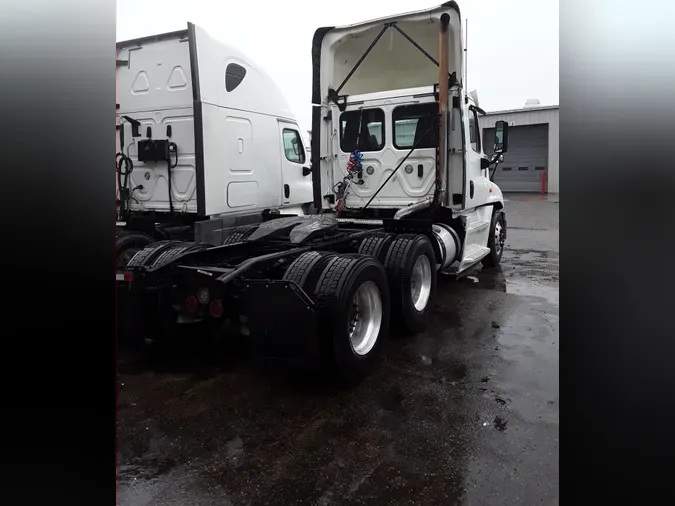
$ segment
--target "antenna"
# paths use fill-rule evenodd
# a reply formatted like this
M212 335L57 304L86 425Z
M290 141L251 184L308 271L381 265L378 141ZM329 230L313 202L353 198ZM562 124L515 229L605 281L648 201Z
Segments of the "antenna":
M464 50L465 56L465 69L464 84L465 90L468 90L468 17L465 22L465 46Z

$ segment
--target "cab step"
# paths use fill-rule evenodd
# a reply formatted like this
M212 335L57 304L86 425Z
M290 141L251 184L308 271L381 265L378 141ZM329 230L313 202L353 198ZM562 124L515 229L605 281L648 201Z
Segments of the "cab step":
M462 262L462 266L467 266L475 263L479 261L491 252L488 247L476 246L464 254Z
M472 222L468 229L466 230L467 234L476 234L484 230L491 225L491 220L479 220L481 221Z

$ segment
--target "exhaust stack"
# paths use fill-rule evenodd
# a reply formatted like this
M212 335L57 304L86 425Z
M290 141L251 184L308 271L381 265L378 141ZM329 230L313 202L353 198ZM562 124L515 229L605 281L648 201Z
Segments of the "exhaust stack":
M439 113L440 117L439 128L439 137L438 152L436 170L436 186L432 208L437 208L443 200L443 196L445 188L445 171L447 156L447 130L449 81L448 74L448 40L449 36L448 29L450 16L445 12L441 17L441 21L439 31Z

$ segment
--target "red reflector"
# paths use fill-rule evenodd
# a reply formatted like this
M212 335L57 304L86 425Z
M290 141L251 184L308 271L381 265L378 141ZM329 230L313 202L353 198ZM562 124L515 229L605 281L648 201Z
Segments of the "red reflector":
M212 316L217 318L223 315L223 306L221 301L216 299L217 300L213 300L210 304L210 312Z
M185 306L186 304L186 309L191 312L195 312L196 311L198 307L198 302L195 296L190 296L186 298Z

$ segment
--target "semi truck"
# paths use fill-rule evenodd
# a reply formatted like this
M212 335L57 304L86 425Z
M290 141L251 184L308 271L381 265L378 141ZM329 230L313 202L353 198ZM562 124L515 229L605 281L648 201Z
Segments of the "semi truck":
M461 16L458 4L452 0L434 8L341 27L317 28L312 41L312 91L311 176L314 213L302 215L283 212L262 214L259 222L223 229L221 244L211 246L164 241L140 249L118 276L119 289L127 291L138 316L132 325L133 333L153 340L186 339L217 331L228 322L244 322L255 353L259 359L321 370L348 384L356 384L374 370L382 354L390 331L413 334L423 331L433 305L439 273L458 277L478 264L491 269L500 263L507 233L503 194L492 180L500 156L508 150L508 124L496 122L494 139L482 139L477 118L484 112L466 89ZM265 174L257 173L236 200L246 201L255 181L262 187ZM213 79L211 94L224 93L224 81ZM219 183L218 175L205 173L206 188ZM486 158L482 145L492 142L495 155ZM195 110L210 95L196 95ZM191 65L202 67L201 52ZM238 86L247 86L246 77Z
M131 40L117 43L116 73L117 87L116 113L117 261L122 268L140 248L161 240L177 240L222 245L222 229L237 225L256 223L264 213L284 212L299 214L310 212L313 196L308 160L299 126L282 93L268 75L244 54L214 38L190 22L185 30Z

